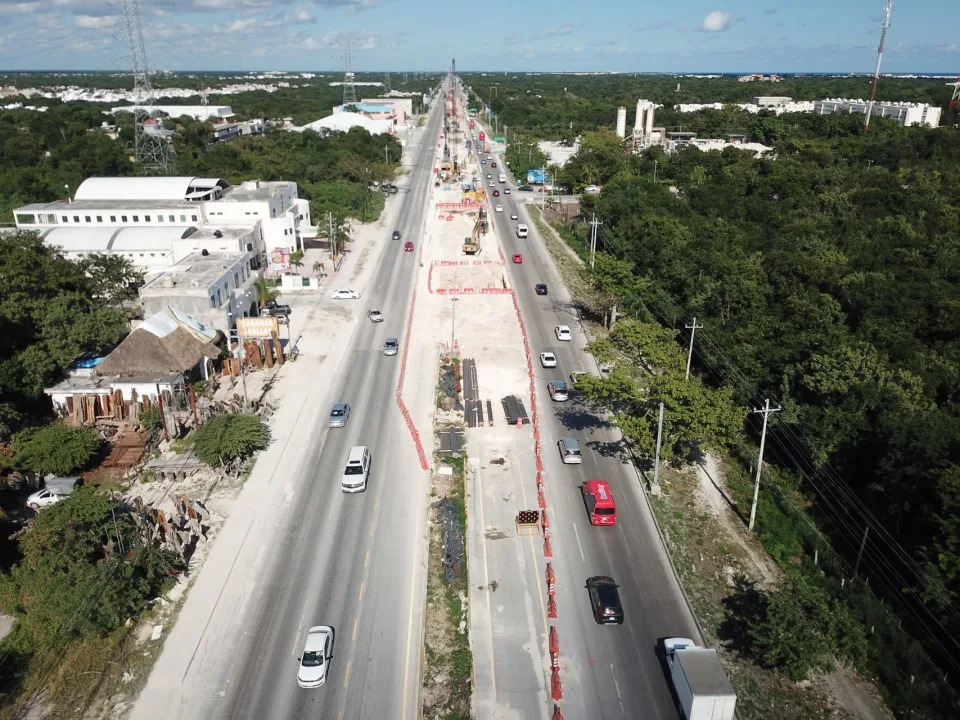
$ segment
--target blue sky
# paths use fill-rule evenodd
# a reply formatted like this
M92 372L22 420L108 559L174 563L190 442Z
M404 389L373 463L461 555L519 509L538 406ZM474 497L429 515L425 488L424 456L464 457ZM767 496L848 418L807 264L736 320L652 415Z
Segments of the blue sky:
M670 2L643 0L480 0L144 0L140 1L149 66L160 70L342 70L343 45L350 38L355 70L444 70L453 56L461 70L735 72L746 71L873 72L884 4L884 0L674 0ZM76 69L116 71L130 67L119 0L0 0L0 69ZM960 73L960 0L902 0L894 6L883 71Z

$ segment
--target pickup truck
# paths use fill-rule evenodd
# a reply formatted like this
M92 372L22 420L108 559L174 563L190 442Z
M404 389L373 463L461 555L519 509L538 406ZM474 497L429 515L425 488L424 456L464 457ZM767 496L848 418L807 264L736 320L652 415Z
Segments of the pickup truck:
M265 305L263 315L270 316L289 315L291 312L291 307L287 304L280 304L273 300L269 300Z

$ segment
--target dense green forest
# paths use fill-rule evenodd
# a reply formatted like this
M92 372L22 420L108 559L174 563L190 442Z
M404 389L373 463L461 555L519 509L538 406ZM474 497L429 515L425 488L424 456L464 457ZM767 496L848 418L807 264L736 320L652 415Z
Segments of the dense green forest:
M252 178L267 180L287 179L298 182L301 197L309 199L314 217L331 210L339 215L370 219L378 214L383 198L367 189L372 180L392 179L399 167L402 149L396 137L374 136L361 129L325 137L312 132L300 134L277 130L261 137L241 138L209 148L212 137L212 124L184 117L167 121L178 129L173 142L177 155L174 173L225 177L233 183ZM64 103L53 101L43 113L22 109L0 110L0 162L5 172L0 175L0 222L12 222L12 208L25 204L58 200L72 194L84 179L91 176L128 176L138 171L128 158L133 139L132 117L118 113L119 141L92 130L110 117L103 115L100 104L81 102ZM387 145L389 162L383 151Z
M903 128L888 120L875 122L866 134L857 116L751 116L749 133L768 137L776 156L760 160L736 149L707 153L691 148L666 156L659 148L629 158L611 132L584 133L582 150L562 171L562 180L574 186L603 182L602 194L582 197L584 218L594 212L602 222L598 246L604 254L597 286L631 315L672 328L682 344L689 341L688 325L696 318L694 365L709 383L731 389L744 409L761 408L767 398L784 409L770 418L765 458L771 465L757 520L758 533L775 558L789 568L798 558L811 579L836 596L857 595L856 615L871 632L868 670L883 680L900 715L910 708L927 717L955 717L957 710L935 687L910 684L908 676L937 677L869 599L871 591L898 610L904 624L955 683L958 676L957 640L960 636L960 275L960 131ZM581 221L563 231L574 245L585 248L589 226ZM747 474L756 457L756 445L731 448ZM749 412L747 432L757 440L763 418ZM800 515L811 514L826 534L822 538ZM829 552L833 571L826 579L819 573ZM813 551L819 551L821 567L812 567Z
M471 89L471 105L479 108L481 103L488 106L498 117L500 127L507 125L512 133L528 134L540 139L572 138L584 131L615 127L617 107L626 106L628 113L628 124L632 127L634 107L639 98L665 106L656 110L656 126L697 131L693 114L676 112L671 108L680 103L747 103L756 95L789 96L796 100L810 100L834 97L869 98L871 77L786 76L781 83L759 82L739 83L735 77L699 78L664 75L628 75L463 74L463 83ZM946 113L952 90L943 79L909 79L884 77L878 85L877 100L926 102L943 108L942 126L960 122L960 112ZM743 132L744 127L733 124L720 124L719 131L723 133Z

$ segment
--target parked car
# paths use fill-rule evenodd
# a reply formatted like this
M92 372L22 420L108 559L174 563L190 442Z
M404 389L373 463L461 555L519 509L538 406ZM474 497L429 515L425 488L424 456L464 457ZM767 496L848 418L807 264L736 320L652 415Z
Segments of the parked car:
M572 341L572 335L571 331L569 327L565 325L559 325L555 327L555 335L559 341Z
M67 497L69 493L63 493L57 489L45 488L31 494L27 499L26 505L35 511L52 505Z
M550 352L541 352L539 356L541 364L544 368L553 368L557 367L557 359L554 353Z
M541 283L536 285L535 286L535 291L537 295L542 295L544 296L548 294L548 289L546 283Z
M299 687L306 689L320 687L325 683L327 676L327 669L332 656L334 634L332 628L328 626L315 626L308 629L303 652L299 659L297 679Z
M624 614L618 591L618 586L610 576L595 576L587 579L586 586L590 600L591 607L595 620L599 624L623 624Z
M404 247L404 251L407 252L412 252L414 249L414 243L411 241L406 241Z
M548 391L552 400L556 402L564 402L569 400L569 392L566 383L562 381L551 381L548 385Z
M399 344L397 338L387 338L383 346L383 354L386 356L394 356L398 354Z
M369 319L372 323L380 323L384 321L384 317L379 309L370 309L367 314Z
M351 289L342 288L335 291L331 294L331 299L335 300L348 299L360 299L361 296L359 292Z
M401 235L400 231L396 230L392 232L392 240L399 240L401 239Z
M289 315L291 312L291 307L287 304L280 304L273 300L268 300L264 306L264 315L270 316L283 315Z
M328 426L331 428L340 428L345 427L350 413L350 407L348 404L340 402L333 405L329 418Z

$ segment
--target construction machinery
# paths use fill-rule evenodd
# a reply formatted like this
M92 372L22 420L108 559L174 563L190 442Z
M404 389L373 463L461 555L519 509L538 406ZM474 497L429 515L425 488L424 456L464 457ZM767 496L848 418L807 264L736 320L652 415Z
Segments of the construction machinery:
M478 214L471 236L464 239L463 246L463 252L467 255L476 255L480 250L479 238L481 234L486 234L488 230L488 224L487 213L484 208L480 208Z

